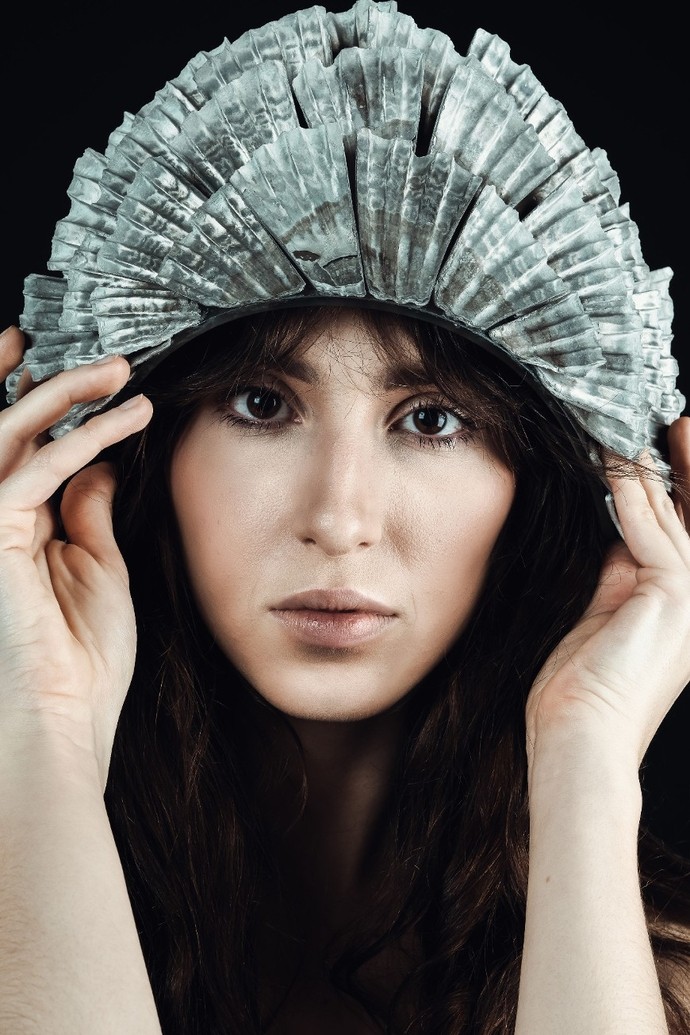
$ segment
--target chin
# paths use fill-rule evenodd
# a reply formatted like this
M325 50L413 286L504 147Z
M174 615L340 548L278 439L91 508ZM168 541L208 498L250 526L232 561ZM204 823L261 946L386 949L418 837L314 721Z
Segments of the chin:
M288 718L307 721L348 723L370 719L383 714L392 708L405 697L411 688L406 688L396 693L382 693L372 696L370 685L366 688L349 687L334 691L325 692L323 686L309 690L304 687L278 687L274 685L269 692L253 683L256 692Z

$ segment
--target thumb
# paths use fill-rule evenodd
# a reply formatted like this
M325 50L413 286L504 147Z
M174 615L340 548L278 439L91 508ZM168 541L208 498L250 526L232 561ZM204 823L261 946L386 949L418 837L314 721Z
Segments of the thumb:
M116 485L116 480L112 464L101 462L86 467L76 474L65 487L60 508L62 522L68 542L83 549L101 563L119 571L127 581L127 574L123 559L114 538L112 517L113 501Z

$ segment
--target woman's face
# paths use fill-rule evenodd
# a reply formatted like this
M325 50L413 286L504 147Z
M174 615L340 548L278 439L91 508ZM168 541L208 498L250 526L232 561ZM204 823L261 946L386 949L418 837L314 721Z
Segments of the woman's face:
M417 380L418 356L411 340L402 369L381 355L371 334L353 311L343 310L291 365L264 371L220 409L209 406L199 411L179 441L171 466L171 488L190 579L200 610L222 650L263 697L290 717L326 720L351 720L373 716L395 704L436 665L460 633L478 599L491 551L510 509L515 490L511 471L490 450L469 414L459 413L434 385Z

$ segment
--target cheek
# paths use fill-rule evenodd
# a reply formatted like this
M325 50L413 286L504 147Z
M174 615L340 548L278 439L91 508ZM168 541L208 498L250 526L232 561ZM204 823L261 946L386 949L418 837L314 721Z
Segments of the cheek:
M281 575L283 568L275 562L277 544L283 541L280 526L290 502L290 486L295 481L286 476L286 464L265 451L258 458L255 450L243 450L230 446L222 425L201 423L192 427L174 455L170 471L170 490L179 530L189 581L202 618L230 658L237 664L253 645L256 611L269 592L267 577Z
M447 645L458 635L476 603L483 584L492 550L509 514L514 496L514 480L508 469L498 466L479 471L474 478L463 479L461 490L448 485L441 506L427 509L426 519L419 524L425 531L419 540L419 559L417 584L415 593L417 613L428 615L429 641L435 647Z
M484 574L490 554L510 511L514 494L514 487L511 475L496 472L495 477L479 480L459 496L455 503L455 515L449 526L447 549L449 558L453 558L453 566L456 570L464 568L479 577Z
M247 479L250 471L243 471L241 462L218 449L206 446L193 431L178 449L171 464L170 489L190 580L202 612L208 618L218 607L227 608L229 586L236 587L244 581L252 568L252 551L257 539L257 522L260 513L265 513L265 502L248 490Z

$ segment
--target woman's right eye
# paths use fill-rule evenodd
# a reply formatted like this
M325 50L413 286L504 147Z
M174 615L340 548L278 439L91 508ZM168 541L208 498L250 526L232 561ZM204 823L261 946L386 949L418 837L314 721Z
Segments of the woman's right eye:
M287 421L292 411L282 396L275 388L259 385L243 387L224 402L222 420L231 424L258 426L262 425L273 428L281 426Z

